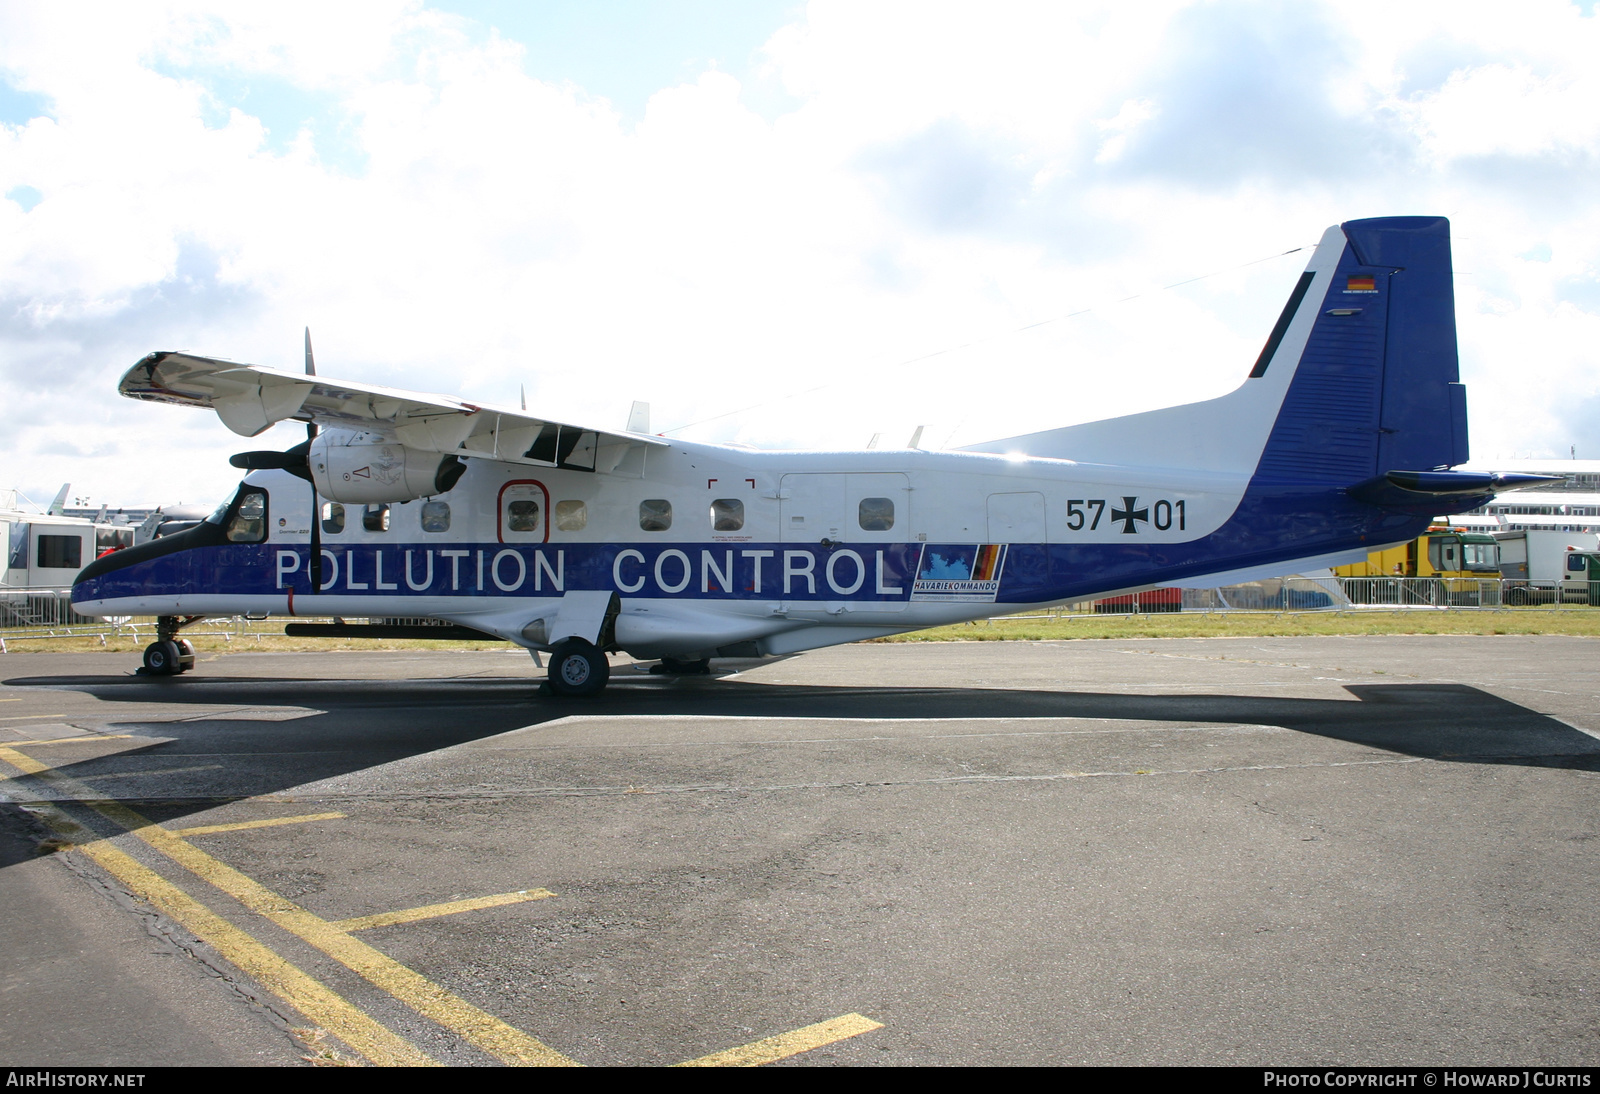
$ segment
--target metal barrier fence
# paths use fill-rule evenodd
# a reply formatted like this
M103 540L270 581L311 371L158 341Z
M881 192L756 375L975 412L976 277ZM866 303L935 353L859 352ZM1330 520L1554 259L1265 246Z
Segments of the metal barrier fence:
M1181 607L1168 589L1067 605L1051 614L1154 614L1181 610L1186 613L1359 611L1406 610L1502 610L1514 608L1600 605L1600 583L1481 579L1382 577L1273 579L1220 588L1181 590Z
M26 628L104 625L105 620L80 615L72 610L69 587L20 587L0 586L0 628Z

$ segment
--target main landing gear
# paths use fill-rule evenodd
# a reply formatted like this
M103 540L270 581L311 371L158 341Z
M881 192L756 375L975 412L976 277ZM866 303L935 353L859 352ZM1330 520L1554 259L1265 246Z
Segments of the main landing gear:
M652 675L706 675L710 674L709 663L709 658L688 660L663 657L657 665L651 667L649 671Z
M552 692L562 696L586 696L596 694L605 687L610 675L609 663L604 652L592 644L581 639L573 638L558 643L550 652L547 680Z
M199 616L181 618L172 616L158 617L157 626L157 640L145 649L141 674L155 676L174 676L188 671L194 666L196 658L194 647L188 640L176 637L180 629L198 620Z

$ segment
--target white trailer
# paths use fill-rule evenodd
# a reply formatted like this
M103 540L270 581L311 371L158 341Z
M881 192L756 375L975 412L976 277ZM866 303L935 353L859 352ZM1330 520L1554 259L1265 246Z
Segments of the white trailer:
M1503 600L1512 605L1539 602L1591 602L1591 586L1600 582L1600 536L1589 532L1516 531L1496 533L1494 537L1500 546L1500 571L1506 582Z
M133 527L99 524L87 519L0 509L0 614L0 625L58 624L78 621L70 611L70 586L80 570L104 551L133 545Z

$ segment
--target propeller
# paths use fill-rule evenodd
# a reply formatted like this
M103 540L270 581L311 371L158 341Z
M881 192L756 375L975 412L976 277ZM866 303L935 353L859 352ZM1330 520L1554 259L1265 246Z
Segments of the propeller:
M304 445L306 452L305 460L306 470L305 477L311 482L312 498L309 569L312 594L320 594L322 590L323 564L321 542L321 507L320 498L309 469L309 450L319 431L315 421L307 421L307 440ZM304 334L305 373L309 376L316 375L310 332L307 325ZM302 446L296 446L290 452L298 450Z

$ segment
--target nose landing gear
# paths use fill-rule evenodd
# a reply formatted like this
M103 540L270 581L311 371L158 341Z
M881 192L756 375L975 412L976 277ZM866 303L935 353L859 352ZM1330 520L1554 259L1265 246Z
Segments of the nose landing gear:
M181 628L199 620L200 616L186 617L164 616L157 619L157 640L145 649L140 674L155 676L173 676L189 671L195 665L196 655L193 645L187 640L178 638L177 634Z

